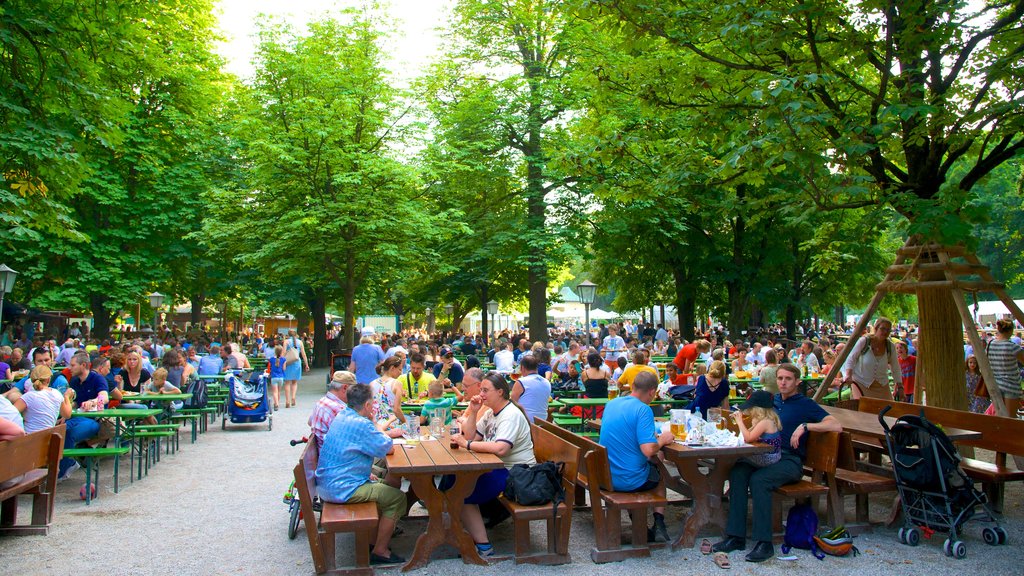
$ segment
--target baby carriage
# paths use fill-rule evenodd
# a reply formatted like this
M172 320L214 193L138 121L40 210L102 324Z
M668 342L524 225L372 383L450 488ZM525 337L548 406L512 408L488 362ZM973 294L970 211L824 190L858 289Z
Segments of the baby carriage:
M272 429L272 418L268 394L268 385L269 377L263 372L254 372L246 379L242 377L242 371L233 371L226 375L225 380L229 393L227 408L222 418L222 429L226 429L227 420L237 424L256 423L266 421L268 425L268 431Z
M906 415L898 418L890 429L883 417L892 407L887 407L879 413L879 419L885 432L886 444L893 467L906 525L898 531L899 542L912 546L919 544L922 532L949 532L943 548L946 555L961 559L966 556L966 546L960 539L964 524L972 520L993 524L982 530L983 540L990 545L1002 545L1007 543L1007 532L997 521L988 504L984 493L975 489L972 482L959 466L961 458L955 446L941 429L921 415Z

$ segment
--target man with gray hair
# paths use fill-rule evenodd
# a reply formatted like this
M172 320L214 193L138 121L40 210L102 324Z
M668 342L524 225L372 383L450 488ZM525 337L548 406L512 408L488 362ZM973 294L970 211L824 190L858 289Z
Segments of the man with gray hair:
M350 387L356 384L356 379L353 373L346 371L335 371L329 384L326 394L317 402L308 420L312 435L318 447L322 446L324 438L337 414L347 408L347 392Z

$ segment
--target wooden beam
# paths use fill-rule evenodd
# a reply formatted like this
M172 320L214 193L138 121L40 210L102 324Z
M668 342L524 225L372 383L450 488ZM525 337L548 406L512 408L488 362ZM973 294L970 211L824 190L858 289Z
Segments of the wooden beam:
M970 253L962 246L946 246L938 244L929 244L923 245L906 246L897 252L898 256L916 257L920 255L943 252L952 257L961 257L966 256Z
M813 399L820 403L822 397L826 394L835 378L841 371L842 367L857 341L864 332L872 316L877 309L886 294L885 290L876 290L875 295L864 312L839 355L833 363L825 379L815 392ZM886 282L891 276L886 274Z
M927 281L908 280L904 281L885 281L876 285L876 289L892 292L913 294L922 289L944 289L974 291L990 291L994 292L1005 289L1005 285L1001 283L984 281L980 282L955 280Z
M950 270L958 274L978 274L988 268L981 264L971 264L950 262L946 264L925 262L926 263L908 264L897 264L889 266L886 270L887 273L898 274L906 274L912 270L927 271L941 271Z

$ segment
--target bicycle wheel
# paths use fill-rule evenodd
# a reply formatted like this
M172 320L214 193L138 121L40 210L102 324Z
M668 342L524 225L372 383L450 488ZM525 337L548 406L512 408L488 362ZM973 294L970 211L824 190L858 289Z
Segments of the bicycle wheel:
M288 530L288 536L291 541L296 538L300 517L300 507L298 497L295 497L290 505L290 518Z

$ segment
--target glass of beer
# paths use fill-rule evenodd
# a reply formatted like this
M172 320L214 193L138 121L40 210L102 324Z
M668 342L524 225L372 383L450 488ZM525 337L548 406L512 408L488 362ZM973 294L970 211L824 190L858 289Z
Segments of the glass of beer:
M685 441L687 437L686 430L686 419L687 411L683 410L670 410L670 429L676 440Z
M708 408L708 421L713 424L716 428L720 430L724 428L724 424L722 416L722 410L719 406L715 408Z

